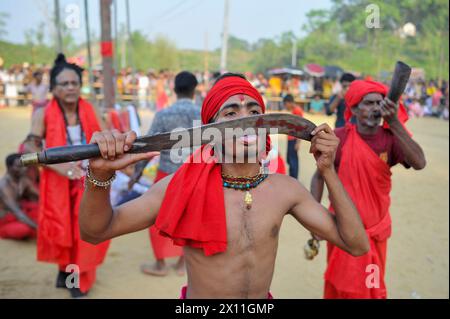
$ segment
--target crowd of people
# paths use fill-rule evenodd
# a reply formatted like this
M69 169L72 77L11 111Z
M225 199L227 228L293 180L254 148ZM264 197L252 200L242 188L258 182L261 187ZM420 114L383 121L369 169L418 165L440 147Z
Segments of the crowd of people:
M307 75L300 76L287 74L276 76L271 76L260 73L254 74L250 72L245 72L246 77L264 98L269 110L283 110L282 98L291 94L303 107L307 112L331 115L331 103L335 96L342 92L342 84L339 77L315 77ZM175 72L169 70L151 71L138 70L134 73L131 68L125 68L116 73L115 84L118 100L125 103L132 102L138 107L158 111L172 104L176 99L174 87ZM0 107L13 106L20 106L32 104L34 108L45 106L50 98L49 85L49 65L37 66L24 63L20 65L14 65L8 68L0 67ZM411 117L433 116L448 120L449 90L447 81L431 79L426 80L420 78L410 80L404 95L405 104ZM195 103L201 105L214 80L219 76L220 72L208 72L194 71L198 84L195 93ZM83 86L80 91L84 97L92 97L91 92L100 98L103 93L102 87L103 77L101 69L97 68L92 71L93 87L90 89L87 70L83 72Z

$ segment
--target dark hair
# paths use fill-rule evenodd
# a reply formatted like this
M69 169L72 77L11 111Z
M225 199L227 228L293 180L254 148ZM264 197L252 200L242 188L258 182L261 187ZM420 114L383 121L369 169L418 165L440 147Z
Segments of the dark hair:
M245 76L243 74L239 73L234 73L228 72L221 75L215 80L214 85L215 85L221 80L228 77L239 77L245 80L247 80Z
M292 102L294 102L294 97L290 94L286 94L288 95L284 96L283 101L283 103Z
M341 76L340 80L341 84L343 82L350 82L350 83L354 81L355 79L356 81L356 77L353 74L349 73L345 73Z
M178 73L175 78L175 85L174 90L178 97L179 96L188 96L188 97L193 95L196 87L198 84L198 82L195 76L195 75L190 72L186 71L181 71L183 72Z
M14 164L14 162L18 159L20 159L21 155L17 153L12 153L7 156L5 161L7 169L11 168Z
M56 58L54 62L54 66L52 68L50 72L50 92L56 85L56 78L60 73L66 69L68 69L73 71L78 75L81 85L82 79L82 73L84 69L77 65L73 63L68 63L64 55L65 54L59 53Z

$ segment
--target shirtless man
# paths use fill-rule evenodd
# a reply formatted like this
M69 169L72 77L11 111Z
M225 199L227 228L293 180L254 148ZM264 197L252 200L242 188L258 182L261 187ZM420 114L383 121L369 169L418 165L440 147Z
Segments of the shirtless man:
M0 237L5 238L9 238L20 239L32 236L37 228L36 222L22 209L20 201L24 199L29 199L37 202L39 195L39 191L34 184L26 175L26 168L22 167L20 163L20 154L10 154L6 159L7 172L4 176L0 178ZM12 213L13 218L8 218L8 213Z
M227 178L257 176L260 169L259 162L229 163L207 163L207 159L200 163L186 163L175 173L164 178L141 197L114 209L110 206L109 189L95 186L92 182L109 180L115 171L135 162L155 156L157 152L142 154L124 154L136 138L134 131L124 134L105 131L95 133L90 142L98 144L103 158L91 159L89 166L91 181L87 180L86 188L80 209L79 221L82 238L91 243L97 244L114 237L148 228L152 224L163 233L173 238L176 243L183 246L186 263L188 282L181 293L184 298L269 298L278 244L279 231L284 215L290 214L307 229L321 236L354 256L364 255L369 249L369 243L358 213L339 180L334 168L333 161L339 141L329 126L323 123L314 130L310 151L315 157L317 165L329 189L336 212L335 217L318 203L298 180L284 175L271 174L251 190L252 203L250 208L243 204L243 193L229 188L221 180ZM227 74L218 79L203 103L202 123L219 122L264 113L265 106L259 93L241 75ZM241 138L231 147L225 146L225 153L236 152L238 144L247 152L256 147L249 138ZM224 225L220 225L220 211L224 211Z

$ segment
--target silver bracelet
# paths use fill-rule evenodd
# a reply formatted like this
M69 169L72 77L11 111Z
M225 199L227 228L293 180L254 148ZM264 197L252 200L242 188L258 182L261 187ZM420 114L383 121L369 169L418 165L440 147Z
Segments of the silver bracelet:
M106 189L110 186L116 177L116 176L115 172L112 176L112 177L105 181L100 181L94 178L91 174L90 168L88 164L87 168L86 179L86 181L88 181L92 184L97 187L102 187Z

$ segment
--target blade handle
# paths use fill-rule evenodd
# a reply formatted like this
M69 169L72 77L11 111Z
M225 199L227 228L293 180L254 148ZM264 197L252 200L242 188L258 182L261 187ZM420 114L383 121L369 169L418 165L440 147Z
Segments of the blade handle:
M26 166L42 164L46 165L70 162L77 161L94 158L101 157L101 153L97 144L88 144L86 145L81 145L58 147L50 148L40 152L36 153L31 153L22 155L20 160L23 166ZM140 149L146 145L142 143L135 143L132 147L128 153L139 153Z

